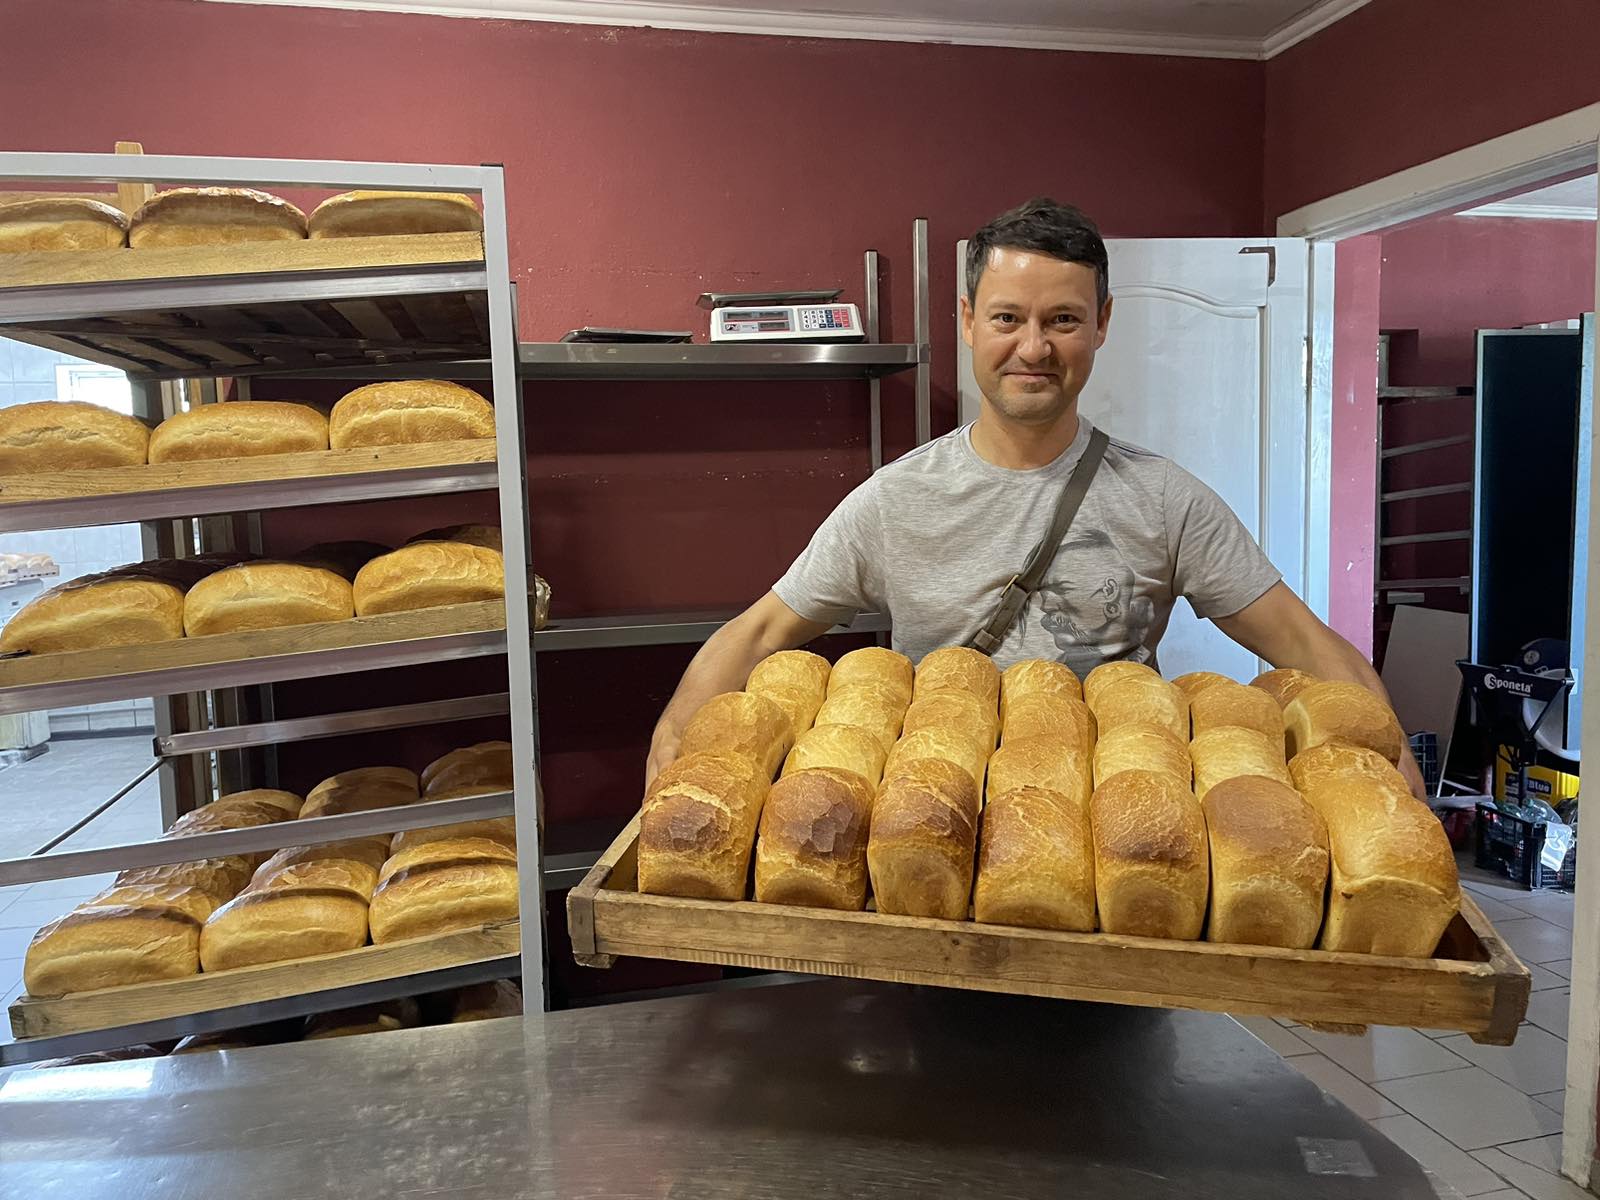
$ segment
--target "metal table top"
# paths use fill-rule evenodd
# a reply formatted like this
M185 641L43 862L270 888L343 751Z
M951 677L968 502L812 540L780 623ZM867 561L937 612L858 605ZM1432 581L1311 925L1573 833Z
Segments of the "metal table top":
M0 1195L87 1200L379 1197L813 1200L874 1197L1129 1200L1430 1200L1440 1194L1413 1161L1225 1017L840 981L719 992L454 1026L83 1067L19 1071L0 1080Z

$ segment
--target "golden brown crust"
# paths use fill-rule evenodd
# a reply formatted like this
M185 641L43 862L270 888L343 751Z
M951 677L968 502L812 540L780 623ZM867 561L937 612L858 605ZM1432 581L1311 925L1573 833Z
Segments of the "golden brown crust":
M909 704L914 688L914 671L910 658L883 647L869 646L852 651L842 656L834 663L829 679L829 695L843 688L859 684L874 684L900 694L902 711Z
M1192 781L1192 769L1188 745L1173 736L1167 729L1152 725L1123 725L1098 737L1093 754L1093 778L1097 788L1120 772L1131 769L1166 771L1187 788Z
M1083 699L1093 710L1100 692L1114 683L1136 678L1149 680L1161 678L1155 670L1144 664L1125 660L1117 660L1104 663L1092 669L1083 681Z
M882 780L887 781L899 777L921 759L940 759L957 765L969 775L978 794L982 794L988 757L983 748L962 730L939 726L932 726L904 734L896 743L885 761Z
M1317 677L1294 668L1281 668L1264 672L1256 677L1249 686L1255 687L1268 693L1283 710L1306 688L1320 681Z
M746 692L730 692L716 696L700 707L684 729L679 748L680 758L698 753L735 754L749 759L770 782L793 744L792 728L788 714L768 697Z
M708 899L744 899L750 861L761 811L771 784L759 766L746 756L697 753L678 758L652 781L641 810L638 849L638 879L640 892Z
M40 929L33 937L24 958L23 977L30 996L50 996L190 976L199 969L198 946L201 926L219 902L209 891L177 883L136 883L113 886Z
M1209 858L1203 809L1192 793L1165 772L1130 770L1117 773L1095 790L1090 807L1095 856L1095 884L1101 929L1109 933L1188 940L1198 939L1204 924L1209 886Z
M761 661L750 673L745 690L756 693L764 693L777 689L790 689L806 694L815 694L818 706L827 694L831 667L827 660L819 655L801 650L787 650L771 655Z
M358 571L353 586L353 604L357 616L368 616L504 598L504 560L500 551L459 541L426 541L409 544L370 561Z
M482 217L471 197L464 194L433 192L356 190L341 193L321 202L307 218L308 236L313 239L372 236L400 236L458 232L482 232Z
M416 774L405 768L390 766L377 766L356 769L339 773L320 782L308 794L300 816L307 818L378 809L415 803L419 798L418 779Z
M831 686L828 696L815 717L814 726L818 728L836 724L858 727L872 735L887 754L901 734L909 693L902 694L893 684L858 682L841 687Z
M913 702L935 692L954 690L970 693L990 708L997 710L1000 691L1000 673L992 659L976 650L966 647L947 647L929 652L917 666L914 679Z
M869 874L878 912L962 921L967 915L973 878L979 798L965 769L942 759L922 759L913 761L903 773L881 786L874 803L868 842Z
M902 732L908 735L923 729L940 728L958 733L972 741L984 761L992 753L998 741L999 723L996 701L986 699L967 690L946 688L933 690L921 689L903 716Z
M1099 734L1094 716L1083 702L1063 693L1035 692L1014 698L1008 708L1009 715L1002 721L1002 742L1048 737L1061 740L1089 754Z
M351 583L334 572L311 566L281 562L245 563L216 572L190 589L183 601L184 633L190 637L283 627L348 619L354 615Z
M329 431L330 445L335 449L355 447L486 439L494 436L494 411L492 405L474 390L448 381L418 380L376 383L352 390L336 403L330 416Z
M1028 739L1008 740L991 758L988 765L987 799L991 802L1017 789L1027 787L1046 789L1086 810L1092 791L1092 758L1079 746L1059 738L1037 737Z
M1327 828L1320 814L1289 786L1260 776L1242 776L1219 783L1202 798L1210 850L1211 888L1207 941L1307 949L1314 944L1322 922L1329 869Z
M128 239L132 248L234 244L250 242L303 240L306 236L306 217L300 209L281 198L256 189L215 187L183 187L157 193L132 216Z
M512 785L512 746L510 742L493 740L455 749L430 762L420 773L419 780L424 796L435 799L437 793L481 786L488 790L504 790Z
M148 456L150 463L228 459L328 449L328 420L321 412L307 405L272 401L234 401L202 405L166 418L149 437Z
M135 418L97 405L78 401L47 400L20 404L0 409L0 476L52 471L97 469L145 464L150 436L149 428Z
M1257 730L1225 725L1197 735L1190 745L1195 792L1203 799L1213 787L1226 780L1243 776L1261 776L1290 787L1292 780L1284 760L1280 741Z
M1134 675L1105 683L1092 693L1095 698L1088 705L1096 720L1099 735L1103 736L1121 726L1132 724L1151 724L1164 728L1181 741L1188 741L1190 729L1187 699L1181 691L1151 672L1148 676Z
M183 637L184 591L174 584L138 577L100 576L73 581L44 592L26 605L0 630L0 652L26 651L32 654L41 654L146 644Z
M1047 788L1020 787L991 800L983 814L972 913L978 922L1083 932L1092 932L1096 923L1093 840L1087 806Z
M392 855L383 867L369 905L369 922L374 945L517 919L518 908L516 850L492 839L459 837L410 846Z
M1282 742L1284 735L1283 712L1264 690L1228 681L1223 681L1201 691L1190 703L1191 727L1195 738L1210 730L1233 726L1257 730L1276 742Z
M1376 695L1360 685L1339 681L1325 681L1304 688L1284 710L1288 749L1290 757L1326 742L1336 740L1372 749L1393 763L1398 762L1405 740L1393 711Z
M1000 709L1003 724L1007 720L1010 706L1015 700L1036 695L1060 695L1082 701L1083 689L1078 676L1063 663L1051 660L1032 659L1018 662L1006 669L1001 678Z
M0 204L0 253L117 249L126 244L129 221L121 211L109 204L81 197L46 197Z
M1234 683L1227 676L1211 671L1195 671L1175 678L1172 682L1192 703L1195 696L1212 685L1218 683Z
M816 726L799 737L786 759L782 772L784 776L803 770L828 767L852 771L863 778L875 789L881 781L886 758L883 746L873 734L857 726L837 724Z
M755 900L763 902L858 911L864 909L867 890L866 846L874 796L873 786L855 772L834 768L815 768L788 775L772 787L763 809L755 857Z

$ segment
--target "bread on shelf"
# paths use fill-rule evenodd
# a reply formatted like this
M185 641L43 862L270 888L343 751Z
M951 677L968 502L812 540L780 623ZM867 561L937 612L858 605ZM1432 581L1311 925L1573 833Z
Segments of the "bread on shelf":
M986 797L989 804L1012 791L1024 788L1044 789L1087 810L1092 790L1092 758L1090 753L1071 743L1057 738L1036 737L1006 741L989 760Z
M1361 685L1339 681L1322 681L1304 688L1284 709L1288 754L1292 757L1323 743L1334 740L1371 749L1397 764L1406 740L1391 708L1379 697Z
M770 775L748 755L699 752L682 756L661 771L648 788L641 812L638 845L638 886L641 893L736 901L745 898L751 858L762 807L770 787Z
M505 567L496 529L493 540L481 531L486 527L461 527L457 530L434 531L389 553L376 557L359 570L353 584L353 602L356 615L361 617L504 598Z
M1314 675L1292 668L1280 668L1263 672L1251 681L1251 686L1267 692L1283 710L1306 688L1320 681Z
M1096 788L1090 807L1095 859L1094 874L1100 925L1106 933L1184 940L1198 939L1204 926L1209 888L1209 855L1203 809L1193 793L1168 773L1142 770L1121 771Z
M1023 786L991 800L984 810L973 900L973 916L977 922L1081 932L1093 932L1096 922L1094 847L1087 805L1046 788Z
M134 249L238 244L253 242L296 241L306 238L306 217L300 209L278 197L256 189L221 187L183 187L157 193L132 216L128 241Z
M817 768L835 768L849 770L859 775L874 789L880 784L886 760L884 748L875 735L857 726L837 724L815 726L797 738L784 763L782 775L787 776L799 771Z
M972 888L980 801L968 772L958 765L941 759L920 759L910 763L905 771L882 785L873 807L867 854L872 890L879 913L961 920L967 917Z
M513 790L512 744L504 741L489 741L453 750L430 763L421 771L422 801L435 801ZM517 843L514 815L397 831L389 843L391 856L409 847L452 838L490 838L514 849Z
M815 727L840 724L858 727L872 735L887 754L901 734L910 691L902 695L895 683L861 681L843 686L831 685L828 696L816 715Z
M1305 949L1313 947L1322 924L1329 871L1328 832L1320 814L1288 785L1258 776L1242 776L1218 784L1201 798L1210 850L1211 887L1207 939L1214 942Z
M487 439L495 435L493 406L474 390L452 382L439 380L377 382L352 390L334 404L329 421L330 444L333 449Z
M49 589L26 604L0 631L0 653L25 651L33 655L145 644L182 638L185 591L225 564L221 560L184 560L153 560L78 578Z
M329 449L327 417L309 405L287 402L252 400L203 404L167 418L149 435L148 460L153 463L232 459Z
M376 236L400 236L457 232L482 232L482 217L472 197L463 194L435 192L355 190L341 193L321 202L307 218L308 236L313 239Z
M1189 745L1175 737L1168 729L1153 725L1132 724L1120 726L1098 738L1093 751L1093 770L1094 784L1097 788L1122 771L1133 769L1167 772L1187 788L1193 779Z
M702 705L685 727L679 745L680 758L701 753L741 756L751 761L766 780L772 779L792 746L793 736L788 715L769 698L748 692L730 692L716 696Z
M884 647L868 646L846 653L833 664L828 683L829 696L843 688L857 684L873 684L902 695L902 711L909 703L914 690L914 669L909 657Z
M865 907L868 877L866 851L875 791L862 776L852 771L825 767L799 771L774 783L763 807L755 856L755 899L760 902L859 911Z
M1009 706L1017 699L1038 695L1059 695L1078 700L1083 699L1083 688L1078 676L1063 663L1051 660L1030 659L1018 662L1005 670L1001 677L1000 708L1002 722L1008 719Z
M95 404L78 401L44 400L0 408L0 476L145 465L151 430L138 419Z
M337 815L413 804L419 799L419 784L417 775L408 769L396 766L372 766L340 772L318 783L308 794L300 815L304 818Z
M297 563L268 561L244 563L218 571L191 588L183 599L184 635L197 636L268 629L347 619L354 615L352 584L331 570Z
M382 944L416 937L436 935L516 919L518 912L517 850L494 838L455 837L409 846L391 855L383 865L369 904L369 920L373 944Z
M1214 787L1225 780L1245 776L1265 777L1284 785L1291 783L1280 741L1255 729L1230 726L1208 730L1196 736L1189 746L1193 767L1194 790L1202 799Z
M29 996L53 996L131 984L183 978L194 975L201 965L198 950L201 926L222 902L215 893L201 887L170 883L138 883L112 886L39 930L33 937L24 956L23 977Z
M960 646L937 649L927 654L917 666L914 677L913 701L938 691L955 690L970 693L991 709L997 709L1000 691L1000 673L992 659L976 650Z
M56 251L103 250L120 248L126 244L129 220L121 211L109 204L83 197L64 196L35 198L0 204L0 253Z

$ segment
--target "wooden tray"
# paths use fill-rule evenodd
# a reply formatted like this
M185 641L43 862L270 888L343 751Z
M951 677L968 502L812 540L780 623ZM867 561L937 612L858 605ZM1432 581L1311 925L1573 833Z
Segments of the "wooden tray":
M1464 891L1461 909L1433 959L1414 959L1059 932L1003 926L741 902L704 901L642 894L637 891L637 816L568 897L569 928L579 964L608 968L616 956L633 956L1113 1003L1270 1016L1347 1029L1373 1024L1463 1031L1485 1044L1511 1045L1527 1007L1531 976Z
M19 997L8 1009L13 1033L18 1039L64 1035L165 1019L420 974L520 954L519 923L512 922L325 955L158 982L131 985L50 998Z

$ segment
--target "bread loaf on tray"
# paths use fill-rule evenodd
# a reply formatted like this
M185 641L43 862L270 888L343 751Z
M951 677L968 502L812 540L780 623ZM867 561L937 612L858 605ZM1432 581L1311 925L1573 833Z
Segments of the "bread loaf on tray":
M225 564L216 560L183 560L153 560L71 580L45 591L22 608L0 631L0 653L25 651L33 655L145 644L183 637L184 595L188 589Z
M965 647L947 647L931 651L918 665L915 672L913 700L918 700L937 691L954 690L970 693L990 709L997 709L1000 690L1000 673L992 659L976 650Z
M479 526L465 526L428 532L394 551L372 559L359 570L353 582L353 603L356 615L362 617L503 598L505 569L498 528Z
M974 920L986 923L1085 932L1095 929L1094 850L1088 808L1077 799L1045 788L1025 786L991 799L983 814L973 905Z
M782 708L789 717L793 739L797 739L812 727L817 713L826 696L830 665L825 658L805 651L791 650L769 656L753 669L746 685L746 691L764 696Z
M1243 776L1265 777L1287 786L1291 781L1284 759L1280 741L1257 730L1231 726L1211 729L1196 736L1189 747L1193 767L1195 793L1203 799L1210 789L1225 780Z
M638 885L641 893L736 901L745 898L753 848L761 812L770 787L770 774L750 756L733 753L695 752L680 757L657 775L648 788L640 816L638 847Z
M1264 691L1275 700L1281 709L1285 709L1304 689L1320 681L1315 676L1292 668L1281 668L1267 671L1257 676L1249 685Z
M900 694L902 711L909 703L914 690L914 671L910 658L886 648L870 646L846 653L834 663L828 682L828 695L846 687L861 683L874 684Z
M989 760L986 796L989 804L1019 788L1043 789L1080 807L1086 812L1092 791L1092 757L1081 748L1061 739L1043 737L1016 740L1007 740Z
M957 734L972 742L980 758L986 761L998 742L999 722L996 701L987 699L966 690L941 689L920 692L905 712L902 722L902 735L906 736L925 729L943 729Z
M145 465L151 431L133 417L87 402L46 400L0 408L0 476Z
M883 781L894 779L919 759L942 759L960 766L971 777L975 791L982 795L988 757L981 745L959 729L937 726L932 726L902 735L888 756L883 773Z
M0 204L0 253L117 249L126 244L129 220L120 210L108 204L82 197L43 197Z
M513 790L512 746L508 741L489 741L451 751L427 765L420 775L423 801L443 800ZM407 848L443 839L469 837L496 840L513 849L516 845L515 817L507 816L399 831L394 834L390 846L391 856Z
M414 772L398 766L373 766L341 772L320 782L308 794L300 815L304 818L333 815L407 805L417 802L419 795L418 777Z
M1132 724L1119 726L1110 732L1101 734L1095 745L1093 755L1093 781L1097 788L1122 771L1133 769L1168 772L1187 789L1193 777L1189 747L1164 728L1153 725Z
M1257 730L1276 742L1282 742L1284 735L1283 713L1269 695L1260 689L1227 680L1200 690L1190 701L1192 736L1196 738L1209 731L1229 727L1239 727Z
M348 619L354 615L352 584L340 575L324 568L291 562L269 561L244 563L218 571L190 588L183 601L184 633L190 637L268 629Z
M496 980L460 988L451 998L451 1023L461 1023L510 1016L520 1016L523 1011L523 999L521 989L512 980Z
M860 776L875 790L880 782L886 760L883 746L873 734L859 727L850 725L821 725L808 730L798 738L785 761L782 774L787 776L803 770L818 768L835 768L849 770Z
M418 937L436 935L516 919L518 911L517 851L499 839L478 837L451 837L406 847L391 855L382 867L369 907L369 922L374 945Z
M352 390L334 405L329 419L329 438L332 449L486 439L495 435L493 406L476 391L442 379L374 383Z
M374 236L401 236L455 232L482 232L482 216L470 196L456 193L358 190L345 192L323 201L312 211L307 222L309 237L313 239Z
M1313 946L1322 923L1329 870L1327 829L1319 813L1286 784L1258 776L1242 776L1217 783L1202 799L1210 850L1211 886L1207 939L1214 942L1307 949Z
M128 242L134 249L212 245L231 245L252 242L304 240L306 236L306 217L300 209L276 196L255 189L218 187L183 187L157 193L132 216Z
M1405 740L1397 719L1388 705L1372 692L1357 684L1339 681L1323 681L1305 688L1283 709L1290 757L1329 741L1337 741L1372 749L1392 763L1398 762Z
M1002 741L1030 740L1042 737L1055 738L1086 754L1091 751L1097 738L1097 724L1086 704L1065 694L1036 693L1013 698L1003 719Z
M1076 674L1063 663L1049 660L1032 659L1018 662L1004 671L1001 678L1000 709L1002 722L1007 720L1010 706L1016 699L1038 695L1059 695L1078 700L1083 698L1083 686Z
M1152 668L1144 664L1126 660L1116 660L1101 664L1090 671L1083 681L1083 698L1093 711L1101 692L1114 684L1131 679L1141 679L1147 682L1161 680L1161 676Z
M1097 689L1089 705L1101 737L1125 725L1136 724L1154 725L1164 729L1180 741L1187 741L1190 732L1188 703L1183 693L1169 682L1151 673L1114 680Z
M793 744L792 728L787 714L767 697L747 692L731 692L716 696L702 705L685 727L679 746L680 757L704 752L742 756L751 761L766 780L771 781Z
M1209 856L1203 810L1192 792L1169 773L1134 769L1120 772L1096 788L1090 807L1095 860L1094 875L1100 926L1107 933L1194 941L1200 936L1205 921L1209 884Z
M785 777L772 786L762 811L755 858L755 899L760 902L859 911L865 907L868 877L866 852L875 792L863 777L853 771L826 767L803 770Z
M1173 685L1189 699L1192 705L1194 697L1214 684L1235 682L1224 675L1215 672L1202 670L1188 673L1172 680Z
M148 455L150 463L229 459L328 449L328 420L320 411L305 404L269 401L234 401L200 405L165 419L150 436Z
M867 854L872 890L879 913L961 920L967 917L972 887L980 800L966 769L942 759L918 759L908 765L905 771L882 785L873 807Z
M901 732L907 708L907 695L902 695L895 684L863 681L841 687L834 684L815 718L815 728L838 724L857 727L872 735L886 754L893 746Z

